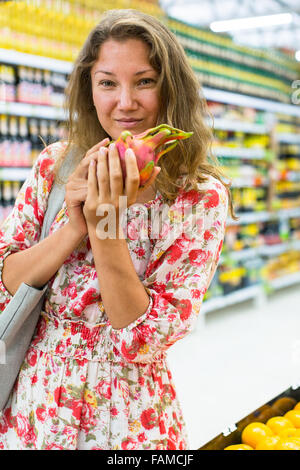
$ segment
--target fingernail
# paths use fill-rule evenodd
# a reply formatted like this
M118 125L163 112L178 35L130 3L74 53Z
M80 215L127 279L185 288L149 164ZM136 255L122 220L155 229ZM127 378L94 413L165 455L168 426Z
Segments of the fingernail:
M94 159L93 158L90 162L90 166L94 167L96 163Z
M113 150L115 149L115 143L111 143L109 146L110 149Z

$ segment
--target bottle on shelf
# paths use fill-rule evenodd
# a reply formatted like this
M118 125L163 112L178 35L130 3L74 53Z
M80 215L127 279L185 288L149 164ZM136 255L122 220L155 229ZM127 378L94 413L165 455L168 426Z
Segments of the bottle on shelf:
M14 67L5 65L4 64L0 65L0 101L8 102L12 102L15 101L16 93L16 80Z
M43 70L43 77L42 81L43 85L43 104L48 105L52 105L52 99L51 99L53 91L53 87L51 81L51 72L48 70Z
M7 166L8 164L9 157L10 153L10 143L8 127L8 116L3 114L4 115L0 115L0 166Z
M20 139L18 135L18 124L17 117L13 116L9 116L9 133L10 147L10 151L8 157L7 165L10 166L18 166L20 159Z
M39 136L39 129L38 120L34 118L30 118L29 121L29 132L31 143L31 156L30 161L31 159L31 164L34 164L35 161L42 149L43 144Z
M19 118L19 125L20 147L20 157L19 166L29 167L32 165L31 156L31 149L32 145L30 139L30 137L28 131L28 118L22 116L22 117Z

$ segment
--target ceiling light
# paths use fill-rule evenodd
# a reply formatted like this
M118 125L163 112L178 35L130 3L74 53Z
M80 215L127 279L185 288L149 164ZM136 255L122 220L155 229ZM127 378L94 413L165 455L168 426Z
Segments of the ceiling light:
M235 19L220 21L215 21L210 24L211 30L215 32L223 32L242 29L257 28L262 27L264 28L268 26L291 23L293 19L292 13L284 13L280 14L252 17Z
M297 61L300 61L300 50L299 50L295 52L295 57Z

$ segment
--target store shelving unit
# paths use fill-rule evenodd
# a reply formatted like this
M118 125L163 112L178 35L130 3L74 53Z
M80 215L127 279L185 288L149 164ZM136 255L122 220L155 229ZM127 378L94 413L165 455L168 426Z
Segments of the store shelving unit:
M270 131L270 126L262 124L257 124L253 123L243 122L219 118L217 118L210 121L210 123L215 129L249 133L258 134L265 134Z
M31 67L41 69L46 69L51 71L60 73L67 74L71 73L72 69L72 63L70 62L47 57L25 53L24 52L16 51L0 48L0 63L4 63L14 65L19 65Z
M264 111L266 119L264 123L256 123L236 121L231 119L218 117L209 121L216 130L257 135L263 135L267 134L271 136L272 149L277 158L279 157L278 150L281 144L300 145L300 135L292 132L276 132L277 114L298 118L300 114L300 109L296 106L272 101L204 87L203 92L204 96L207 100L233 106L243 107ZM217 295L204 300L201 310L202 315L251 300L257 303L265 302L269 294L276 290L300 283L300 268L298 272L285 274L277 278L262 278L258 281L254 281L254 285L240 288L225 295ZM265 264L269 261L293 252L300 253L300 240L295 238L290 240L280 240L275 243L229 251L223 250L219 267L232 265L234 270L236 266L242 266L248 262ZM269 207L264 210L238 213L239 218L238 222L228 217L227 227L234 227L238 230L242 227L272 223L283 225L293 219L300 219L300 207L282 208ZM252 149L223 147L218 144L214 149L214 153L224 161L228 158L232 159L236 158L249 164L250 158L254 165L255 161L264 160L270 156L262 149ZM232 188L256 188L256 183L252 177L247 178L243 177L232 179ZM259 186L274 184L274 174L271 170L275 164L271 157L269 175L265 178L261 178ZM300 174L296 171L290 171L284 174L287 181L300 181Z
M13 181L25 181L25 179L29 176L31 169L26 167L22 168L17 168L9 167L5 168L1 167L0 170L0 181L6 181L4 180Z
M63 110L58 107L42 105L37 105L24 103L14 102L0 102L0 114L4 114L14 116L20 116L31 117L41 119L45 119L58 120L60 121L65 119L65 115Z
M221 309L240 303L244 302L248 300L257 299L262 292L261 286L257 285L241 289L237 291L227 295L218 297L205 301L202 306L200 311L202 316L210 312Z
M211 89L206 86L202 87L203 95L207 100L239 106L243 107L247 107L272 113L281 113L286 114L292 116L300 116L300 109L297 105L287 104L255 97L232 92L225 90L215 89Z

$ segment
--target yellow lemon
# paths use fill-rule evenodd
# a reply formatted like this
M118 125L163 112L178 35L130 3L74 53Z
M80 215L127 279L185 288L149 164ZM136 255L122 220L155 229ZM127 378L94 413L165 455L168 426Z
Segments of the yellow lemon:
M277 417L270 418L267 422L266 424L273 432L276 435L284 429L290 428L294 427L293 423L288 419L286 417L280 416L275 416Z
M280 437L278 436L265 436L260 439L258 445L257 445L255 450L275 450L275 448L280 439Z
M289 411L283 416L285 417L291 421L295 428L300 428L300 410L296 410L294 409Z
M244 444L234 444L236 445L231 445L225 448L224 450L254 450L251 446Z
M285 439L281 438L277 444L275 448L275 450L300 450L300 439L291 437L292 438L287 438Z
M254 422L249 424L248 424L243 431L241 436L242 442L243 443L248 445L254 448L259 444L260 439L266 436L273 436L273 432L272 431L269 427L264 424L260 422Z
M292 427L290 428L285 428L278 432L278 436L282 438L296 437L300 437L300 429L299 429Z

